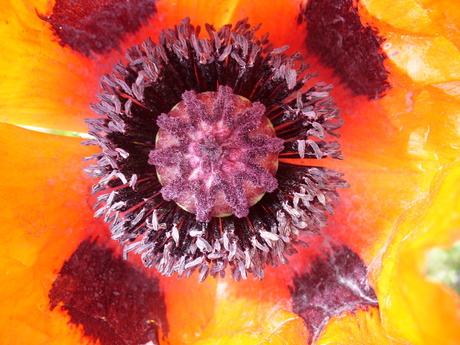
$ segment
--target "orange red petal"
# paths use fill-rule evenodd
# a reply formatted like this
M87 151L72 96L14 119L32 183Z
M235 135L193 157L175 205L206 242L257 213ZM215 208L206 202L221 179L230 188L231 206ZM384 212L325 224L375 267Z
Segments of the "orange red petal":
M63 262L79 244L82 239L91 233L92 212L88 207L86 201L89 190L89 185L82 169L81 155L88 155L92 152L87 148L81 147L77 138L69 138L33 132L5 124L0 124L0 141L2 181L0 188L0 196L2 203L0 214L2 221L0 226L1 250L0 272L2 285L0 295L0 325L0 338L4 343L13 344L43 343L52 344L75 344L81 342L81 336L77 330L68 329L66 316L56 312L50 312L48 304L48 292Z
M459 300L453 291L426 278L426 251L437 246L447 247L460 237L460 179L459 152L460 70L458 29L460 10L449 1L403 1L392 5L376 0L362 0L360 12L364 21L374 23L387 40L384 48L389 58L387 65L393 87L384 98L372 101L362 98L353 98L339 85L334 94L347 124L341 132L345 161L330 165L345 172L352 189L342 192L342 203L323 238L348 244L371 268L370 279L379 299L380 309L361 310L332 318L318 340L319 344L342 343L367 343L456 344L459 338ZM57 311L49 312L47 294L63 262L89 233L93 217L86 201L91 183L84 175L80 158L92 153L78 144L80 140L30 132L7 125L0 125L2 183L0 197L8 202L0 209L2 250L0 269L2 276L0 338L12 344L38 343L75 344L84 342L78 329L69 330L66 316ZM93 60L81 56L58 44L43 21L33 12L48 13L53 6L45 2L12 2L2 7L0 33L9 38L2 43L3 54L0 61L0 77L4 83L0 92L1 121L66 130L84 131L83 118L93 116L87 105L98 91L98 78L121 56L119 52ZM193 278L179 282L173 279L163 281L171 324L170 343L222 344L237 340L250 344L295 344L306 337L306 330L301 319L290 311L288 286L291 268L266 272L271 276L261 282L248 281L241 283L212 280L198 287ZM278 18L293 20L296 15L297 1L272 1L271 7L234 1L210 2L173 2L159 1L159 14L143 32L156 37L160 29L176 23L184 16L191 16L194 23L214 22L217 26L249 16L252 23L263 22L262 31L271 31L274 42L300 48L305 34L280 23ZM300 268L309 255L307 249L293 259L293 270ZM323 78L332 82L331 72L323 69ZM135 36L126 41L125 45L141 40Z

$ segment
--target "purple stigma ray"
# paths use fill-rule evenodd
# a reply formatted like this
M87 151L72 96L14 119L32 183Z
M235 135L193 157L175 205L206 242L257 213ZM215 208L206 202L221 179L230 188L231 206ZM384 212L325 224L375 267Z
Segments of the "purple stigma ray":
M251 204L246 194L245 182L257 188L263 188L263 192L273 192L277 187L277 181L272 172L257 162L258 157L265 158L272 154L277 154L284 149L284 140L263 134L251 135L259 128L266 109L261 103L256 103L240 112L235 113L234 96L230 87L220 86L212 101L209 112L206 105L194 91L188 91L183 94L185 116L178 118L162 114L157 122L160 130L168 133L176 139L176 144L156 149L149 153L149 164L157 166L160 177L163 170L175 170L175 177L166 184L163 183L162 194L165 200L172 200L176 201L186 194L195 198L194 211L197 221L206 222L211 221L213 208L217 201L216 194L222 192L225 196L225 200L231 207L231 213L240 218L248 215Z

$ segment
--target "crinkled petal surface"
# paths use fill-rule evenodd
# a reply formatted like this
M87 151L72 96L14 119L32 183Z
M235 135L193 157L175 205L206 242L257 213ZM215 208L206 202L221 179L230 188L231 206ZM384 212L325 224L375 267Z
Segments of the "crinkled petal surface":
M249 15L252 24L263 23L262 32L269 31L276 46L288 44L309 56L313 70L321 71L321 79L335 84L333 95L346 122L340 133L345 161L323 163L344 173L351 188L341 192L341 202L322 235L309 238L310 247L290 258L290 265L267 270L265 280L236 282L230 279L209 279L200 285L194 275L190 279L158 278L151 272L144 273L159 282L164 299L168 327L160 328L159 343L168 344L295 344L308 342L309 332L303 319L295 313L290 291L293 277L307 270L310 263L333 245L345 245L358 255L369 268L369 284L374 288L379 305L347 312L331 317L315 340L319 344L459 344L460 299L452 290L426 277L426 251L436 247L447 248L460 238L460 69L460 39L460 7L451 1L407 0L393 4L378 0L361 0L358 6L361 21L374 27L385 40L382 44L391 87L381 98L373 99L352 94L330 68L322 67L315 57L304 50L305 23L297 24L299 1L272 1L268 7L264 2L222 1L158 1L156 14L137 33L126 36L119 48L100 55L85 56L59 44L49 27L36 13L50 14L54 5L44 1L6 2L1 10L2 55L0 59L0 105L2 122L64 130L85 131L84 118L93 116L88 105L99 91L99 78L123 57L124 49L148 36L157 37L160 30L177 24L182 17L189 16L195 24L214 23L217 27ZM2 181L0 187L3 204L1 209L0 302L0 339L7 344L73 344L94 343L98 338L88 336L88 324L75 324L67 311L59 306L51 310L48 295L64 264L89 236L119 256L119 251L104 238L104 225L93 218L88 196L93 181L84 175L81 158L94 153L79 144L80 139L36 133L2 123L0 127ZM129 259L129 265L143 271L135 258Z

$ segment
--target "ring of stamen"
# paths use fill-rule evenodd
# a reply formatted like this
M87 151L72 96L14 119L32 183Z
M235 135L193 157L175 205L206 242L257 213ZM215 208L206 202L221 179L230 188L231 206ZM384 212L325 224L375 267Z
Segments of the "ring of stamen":
M140 254L145 267L154 267L165 276L187 277L198 270L200 282L208 276L225 276L228 267L235 280L246 279L249 273L262 280L265 268L288 263L287 256L296 253L296 246L303 243L298 235L318 232L325 226L339 195L336 189L348 187L341 173L316 165L315 160L329 158L342 159L339 142L330 139L338 136L337 130L342 124L339 112L329 94L331 87L321 83L307 87L310 76L299 54L287 55L284 47L274 49L265 35L257 39L257 27L251 27L246 20L217 29L210 25L205 26L210 38L199 38L200 29L184 19L179 26L162 32L156 44L150 39L127 50L128 62L114 65L113 73L104 76L101 81L104 92L98 95L100 101L91 107L100 117L86 120L93 138L84 144L99 146L102 151L92 155L96 162L85 169L91 177L100 179L91 190L98 195L95 201L95 217L101 217L109 226L112 238L121 243L125 257L131 252ZM257 114L268 119L269 127L284 144L281 153L272 134L248 135L249 142L260 143L252 156L241 153L236 160L244 159L244 181L264 185L260 182L262 170L267 181L274 177L270 155L280 156L275 177L277 186L266 184L265 191L276 188L251 207L245 195L238 195L238 203L246 205L228 217L217 217L206 207L195 214L186 211L173 200L166 200L168 187L164 185L167 173L156 174L165 165L166 172L174 166L174 156L163 154L162 162L154 162L160 153L158 142L167 143L162 133L155 144L158 131L171 135L186 127L167 124L181 119L165 116L185 97L208 110L193 116L195 106L185 107L186 124L202 119L206 126L215 127L205 121L212 121L213 107L198 98L212 94L217 101L218 85L227 85L236 96L231 102L238 103L243 97L252 102L248 109L266 107ZM208 170L217 165L227 147L218 135L206 136L207 130L201 130L202 135L195 144L195 153L189 157L207 157ZM239 218L246 208L250 208L247 216ZM201 167L196 171L207 177ZM224 114L238 115L222 109ZM244 141L240 141L240 147L246 147ZM271 162L264 168L263 161ZM233 191L246 190L244 186ZM208 196L216 197L208 191Z

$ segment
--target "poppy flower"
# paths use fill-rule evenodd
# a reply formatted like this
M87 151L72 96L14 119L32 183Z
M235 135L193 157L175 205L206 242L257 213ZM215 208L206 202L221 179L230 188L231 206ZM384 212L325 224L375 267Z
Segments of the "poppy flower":
M458 87L460 59L458 35L460 9L446 1L433 3L405 1L390 6L380 1L315 1L300 3L296 1L273 1L269 10L260 2L249 3L228 1L216 3L179 1L136 2L133 9L124 1L109 1L78 7L64 1L11 2L3 5L1 27L4 38L1 63L2 151L2 241L1 338L7 344L72 344L89 343L114 344L251 343L282 344L315 343L367 343L454 344L459 341L459 298L454 291L426 276L427 251L438 246L447 248L460 238L459 204L458 117L460 106ZM97 104L101 78L114 68L126 68L125 51L151 38L155 42L165 28L180 30L181 20L187 16L194 25L212 24L216 30L245 18L269 33L274 48L291 45L290 55L299 50L310 65L308 71L321 73L313 81L335 85L330 91L345 123L339 131L343 161L305 156L301 164L342 172L350 188L339 189L340 198L329 224L316 235L302 236L308 247L294 247L299 252L289 257L289 263L265 268L264 275L236 281L230 276L206 279L200 284L197 271L187 278L164 277L155 270L146 268L136 254L123 259L123 251L110 237L109 225L94 217L92 187L97 182L83 171L89 164L82 157L102 158L100 148L80 145L80 138L30 131L10 124L26 125L62 131L85 132L85 118L96 118L88 104ZM149 152L153 167L161 155ZM104 77L105 92L110 91L110 77ZM99 144L109 143L100 137Z

